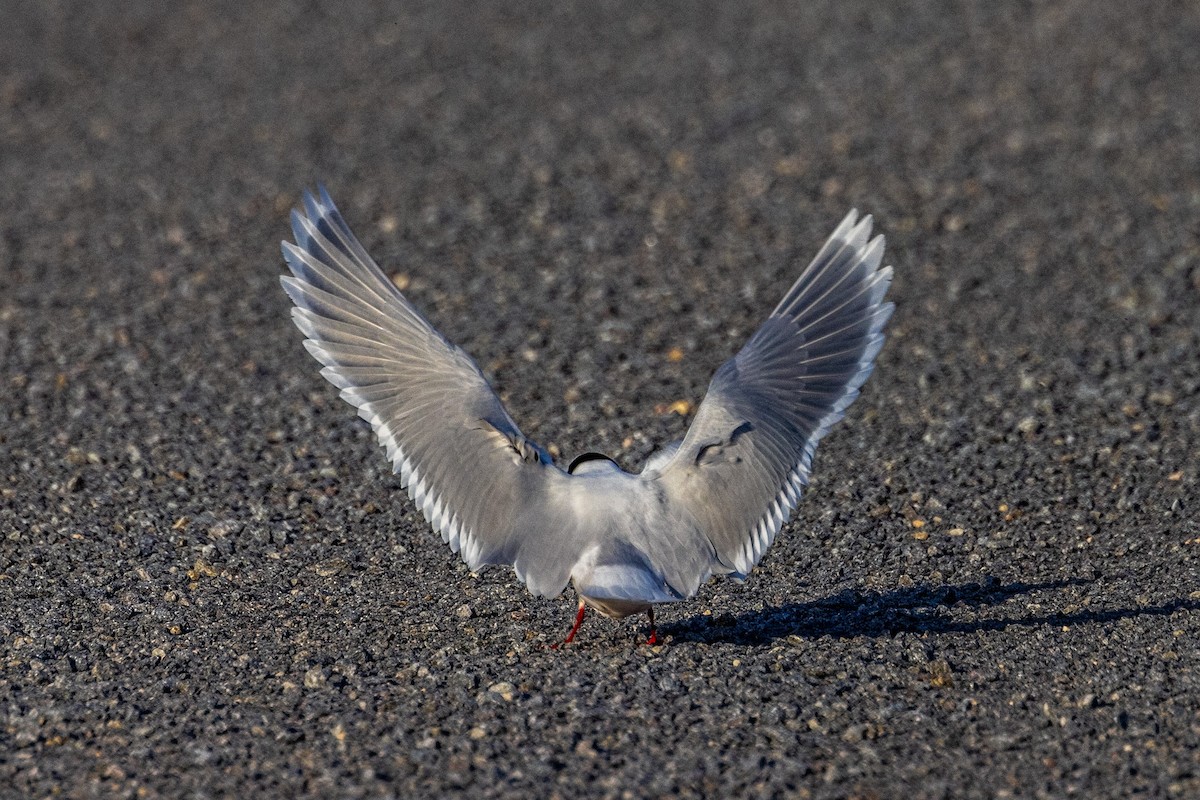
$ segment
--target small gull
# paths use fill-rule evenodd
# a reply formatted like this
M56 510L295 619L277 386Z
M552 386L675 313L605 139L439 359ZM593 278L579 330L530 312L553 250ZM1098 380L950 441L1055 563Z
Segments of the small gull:
M473 571L490 564L511 566L535 596L558 597L572 581L579 603L574 624L563 644L573 641L589 606L612 619L647 612L651 644L657 642L653 605L688 599L714 574L743 580L762 557L799 502L819 439L842 417L871 372L893 304L883 301L893 272L882 264L884 238L870 238L871 217L849 213L747 344L717 370L686 436L651 455L640 474L625 472L608 456L586 452L562 470L544 449L523 435L471 357L439 333L371 259L321 186L318 196L306 191L291 220L295 243L283 242L283 254L292 275L281 278L309 352L324 365L321 373L373 428L404 488L431 525Z

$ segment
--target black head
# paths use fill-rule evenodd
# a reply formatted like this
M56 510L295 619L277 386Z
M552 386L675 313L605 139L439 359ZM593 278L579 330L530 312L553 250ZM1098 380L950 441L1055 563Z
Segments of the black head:
M597 461L602 461L617 464L614 460L603 454L594 452L588 452L576 457L570 464L568 468L568 473L574 474L579 466L588 462Z

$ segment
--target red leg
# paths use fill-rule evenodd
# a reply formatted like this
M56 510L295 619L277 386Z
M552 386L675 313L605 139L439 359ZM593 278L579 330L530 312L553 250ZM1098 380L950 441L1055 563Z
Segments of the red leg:
M580 601L578 612L572 628L564 641L559 644L552 645L552 649L557 649L562 645L570 643L575 637L580 627L585 615L585 605Z
M650 635L645 644L648 645L655 645L659 643L654 617L653 609L651 607L647 612L649 618L650 628Z

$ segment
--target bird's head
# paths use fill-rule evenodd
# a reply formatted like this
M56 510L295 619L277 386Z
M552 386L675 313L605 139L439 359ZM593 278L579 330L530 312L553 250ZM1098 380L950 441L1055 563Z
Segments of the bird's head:
M574 458L567 469L570 474L590 474L613 468L620 469L613 459L603 454L594 452L588 452Z

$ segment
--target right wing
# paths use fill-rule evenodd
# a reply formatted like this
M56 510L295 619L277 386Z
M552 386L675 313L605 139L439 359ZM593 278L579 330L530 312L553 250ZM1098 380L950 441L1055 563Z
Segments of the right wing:
M294 277L284 276L280 281L295 304L292 319L307 338L304 345L325 366L321 372L373 427L404 487L430 523L474 571L484 564L510 564L534 594L552 598L564 589L577 556L564 533L576 527L567 503L553 502L556 487L568 479L543 450L523 436L473 360L434 329L388 279L361 246L322 187L319 198L304 192L305 215L294 210L291 221L296 243L283 242L283 255Z
M871 217L858 221L854 210L842 222L778 306L737 355L718 368L688 433L664 464L666 453L651 460L658 469L644 472L644 479L660 482L671 502L689 515L713 544L718 562L713 571L745 575L756 565L797 505L819 440L842 416L869 375L884 339L882 330L894 307L882 301L892 277L891 267L879 268L883 252L883 236L870 240Z

